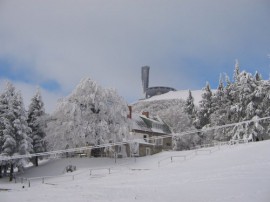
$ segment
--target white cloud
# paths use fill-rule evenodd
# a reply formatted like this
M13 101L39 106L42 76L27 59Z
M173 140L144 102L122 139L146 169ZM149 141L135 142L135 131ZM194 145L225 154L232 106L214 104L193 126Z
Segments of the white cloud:
M150 82L156 85L166 85L178 88L194 88L199 86L198 75L194 74L191 80L191 73L192 64L185 62L186 58L194 58L204 64L205 71L212 71L216 69L216 65L229 59L233 60L245 50L256 52L264 52L266 45L261 48L261 44L269 44L270 29L268 25L269 13L269 2L265 0L254 1L250 0L241 0L237 1L229 0L220 1L208 0L204 1L192 0L170 1L148 0L129 1L123 0L107 1L93 0L89 1L85 0L48 0L44 1L40 0L7 1L0 2L0 58L7 58L16 64L17 68L27 67L35 70L36 76L35 80L55 80L59 82L64 93L70 92L83 77L90 77L106 87L114 87L129 100L138 98L141 94L140 67L144 65L151 65Z

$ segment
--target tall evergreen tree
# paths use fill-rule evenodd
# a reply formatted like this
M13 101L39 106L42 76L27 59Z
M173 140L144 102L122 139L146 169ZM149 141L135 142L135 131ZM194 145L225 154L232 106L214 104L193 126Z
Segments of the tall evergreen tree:
M239 81L237 84L237 92L236 90L239 99L238 100L237 99L238 103L235 103L239 106L239 110L240 116L238 121L247 120L251 119L255 114L255 111L257 107L257 105L255 102L255 90L257 85L256 85L254 77L251 74L244 71L240 73L239 77ZM252 113L251 111L252 109Z
M45 138L46 134L44 131L44 117L45 115L44 104L42 100L41 94L39 88L31 101L28 112L28 117L27 121L29 126L32 130L31 137L33 141L33 152L36 153L44 152L46 151L46 147ZM35 165L38 166L38 157L35 157Z
M199 109L196 116L195 125L196 128L201 128L210 123L210 115L211 115L213 111L212 110L212 92L210 86L211 85L207 82L205 87L203 90L202 96L202 100L200 102Z
M196 114L195 110L194 99L190 90L189 89L187 100L186 98L185 105L185 109L184 109L185 111L188 115L192 122L194 121L195 117L195 112Z
M223 81L222 76L220 76L219 85L216 91L213 95L212 102L212 109L213 113L211 114L210 121L212 126L220 125L224 125L226 123L227 117L226 119L227 114L226 105L225 95L225 91Z
M11 120L10 119L12 114L9 114L10 104L12 98L15 94L15 88L12 84L8 82L6 85L4 92L0 95L0 121L1 127L0 125L1 145L1 154L6 156L10 156L14 154L15 152L16 146L16 142L13 129ZM6 174L7 170L8 167L10 163L6 161L2 161L1 164L0 171L0 175L2 178L2 170L4 170L4 174Z
M222 76L220 75L219 83L218 87L216 91L213 95L212 100L212 108L213 112L217 111L223 103L224 97L224 86Z
M233 76L234 82L236 82L240 79L238 77L240 73L240 69L239 62L236 58L235 64L234 75Z
M15 91L15 87L11 83L7 83L6 88L1 97L1 109L3 109L1 116L3 123L3 141L2 152L8 156L12 156L17 154L21 155L28 154L32 149L32 141L30 137L31 130L28 126L26 119L26 112L24 108L23 101L20 93ZM13 173L14 167L22 168L25 163L26 163L27 159L21 159L15 160L10 162L10 182L13 178Z

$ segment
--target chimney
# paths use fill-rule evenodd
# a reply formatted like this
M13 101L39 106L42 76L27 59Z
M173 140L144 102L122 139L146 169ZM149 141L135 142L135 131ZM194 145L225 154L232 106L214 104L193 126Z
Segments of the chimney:
M128 106L129 110L129 115L128 113L127 118L132 119L132 106Z
M141 113L143 114L141 115L147 116L145 117L149 118L149 112L147 111L148 112L145 111Z

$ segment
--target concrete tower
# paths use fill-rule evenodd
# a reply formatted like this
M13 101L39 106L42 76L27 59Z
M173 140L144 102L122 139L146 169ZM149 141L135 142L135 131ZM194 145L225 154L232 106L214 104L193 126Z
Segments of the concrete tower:
M149 73L150 67L148 66L143 66L141 70L141 78L142 80L143 94L145 98L146 92L147 88L148 90L149 84Z

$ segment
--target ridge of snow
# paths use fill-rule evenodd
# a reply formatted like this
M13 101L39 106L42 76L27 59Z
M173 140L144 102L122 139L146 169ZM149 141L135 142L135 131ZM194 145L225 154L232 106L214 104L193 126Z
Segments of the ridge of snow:
M189 90L180 90L178 91L171 91L167 93L159 95L154 96L150 98L141 100L139 102L155 101L160 100L165 100L180 99L185 100L187 99ZM200 101L202 98L202 96L203 90L191 90L192 95L194 99L194 104L198 106Z

